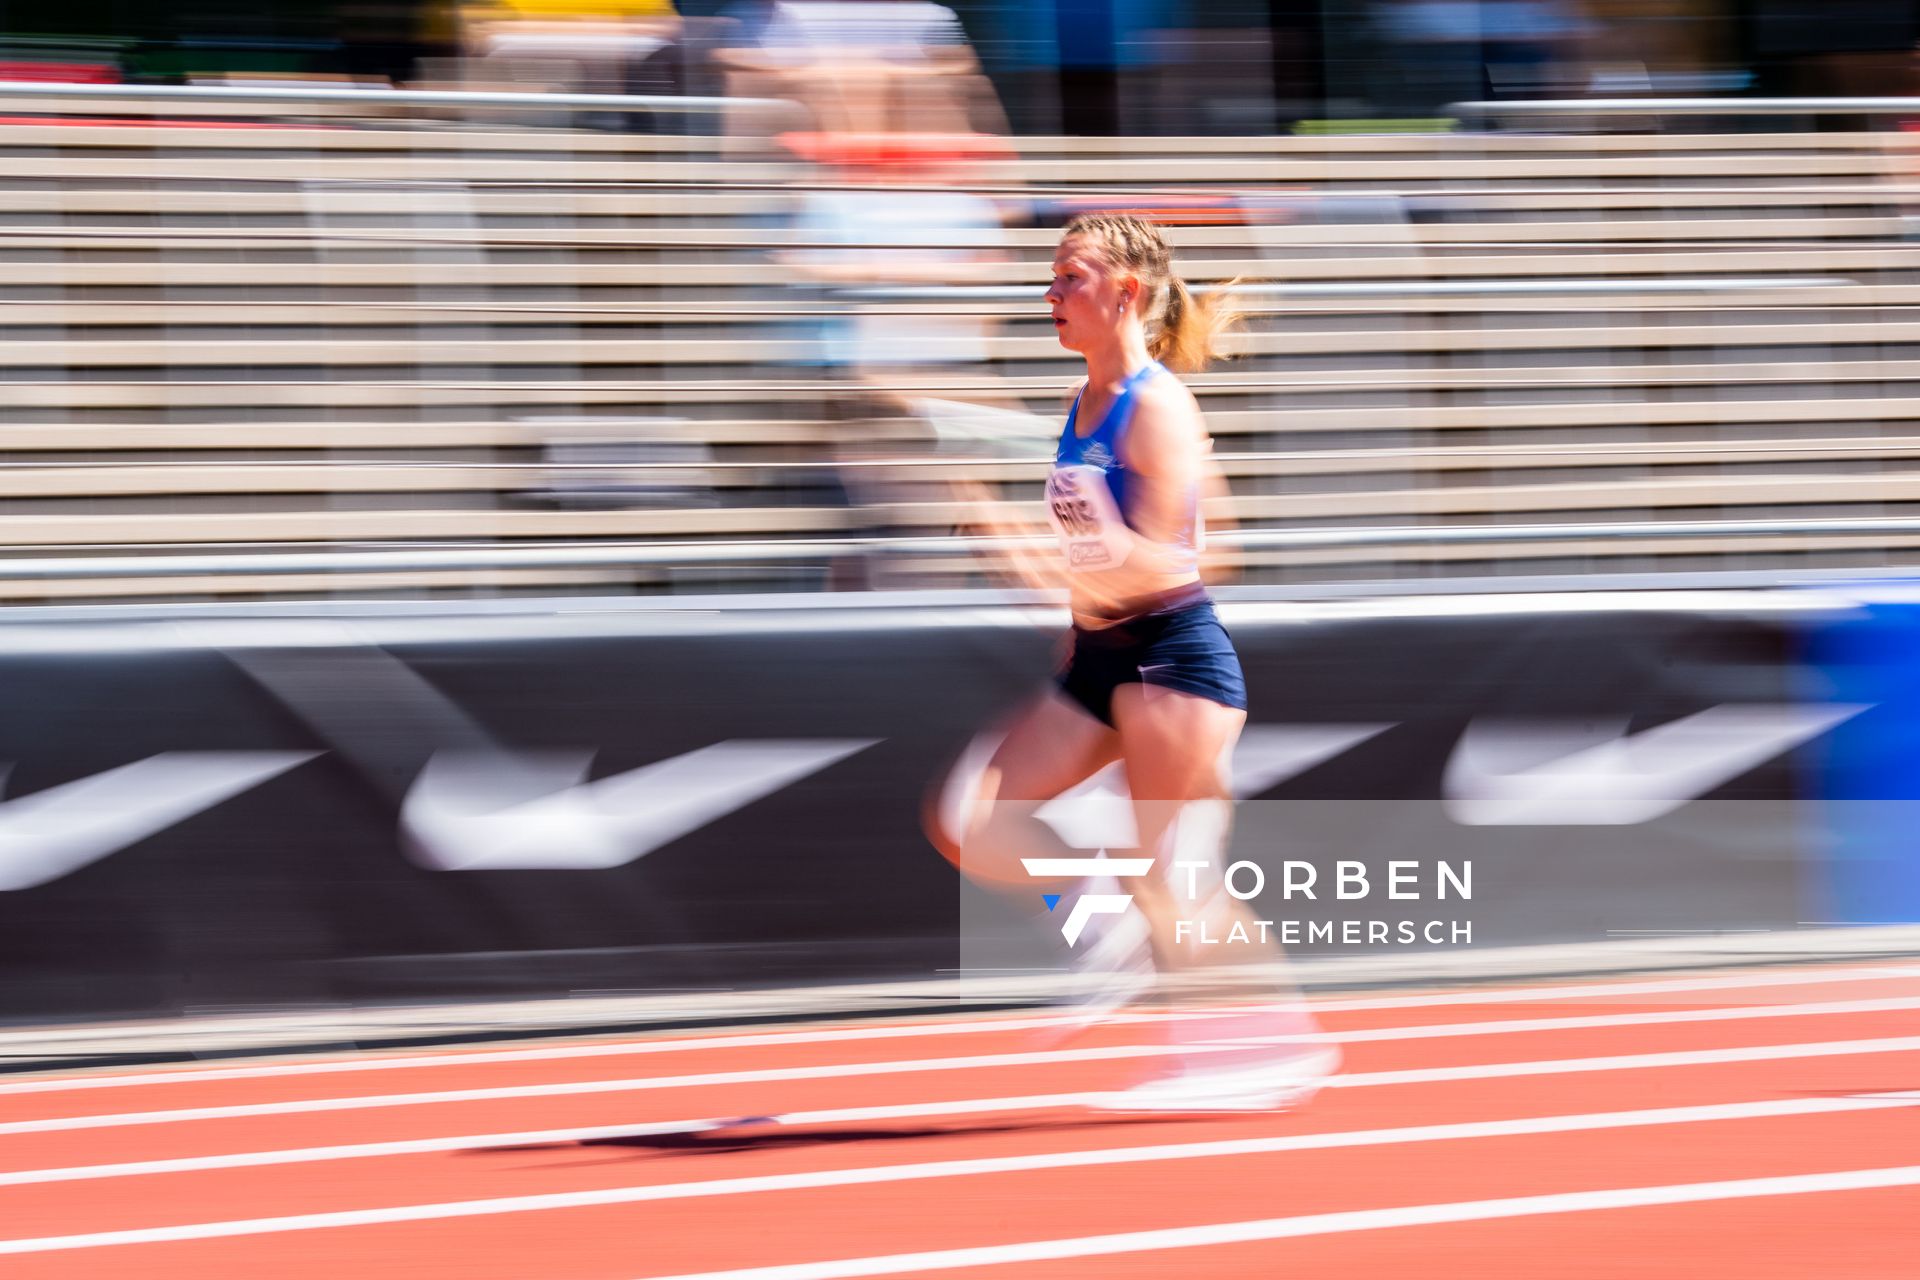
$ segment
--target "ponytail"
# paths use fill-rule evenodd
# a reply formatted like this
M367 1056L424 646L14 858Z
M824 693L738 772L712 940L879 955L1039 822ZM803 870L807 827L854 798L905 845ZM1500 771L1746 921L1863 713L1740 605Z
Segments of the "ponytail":
M1240 314L1227 298L1232 284L1224 286L1204 299L1196 298L1178 275L1170 274L1166 295L1157 324L1149 339L1149 354L1176 373L1198 373L1215 361L1226 357L1220 348L1221 339L1240 322Z
M1150 356L1177 373L1198 373L1223 355L1220 339L1240 321L1240 312L1226 300L1235 280L1210 293L1204 300L1196 298L1171 267L1171 250L1160 228L1149 219L1134 213L1084 213L1068 222L1062 237L1087 236L1097 241L1104 256L1116 266L1139 275L1153 304L1143 308Z

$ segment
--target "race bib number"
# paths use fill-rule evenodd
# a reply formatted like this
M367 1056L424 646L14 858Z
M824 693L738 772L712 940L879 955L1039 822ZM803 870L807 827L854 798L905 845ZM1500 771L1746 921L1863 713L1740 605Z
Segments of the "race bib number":
M1070 569L1099 569L1115 567L1124 560L1130 549L1130 538L1123 519L1101 470L1088 465L1055 467L1049 475L1046 494L1049 518L1058 536Z

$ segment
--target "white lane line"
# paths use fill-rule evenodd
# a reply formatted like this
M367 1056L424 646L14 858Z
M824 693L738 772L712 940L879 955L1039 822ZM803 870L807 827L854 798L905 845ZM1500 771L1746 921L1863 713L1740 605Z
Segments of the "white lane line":
M1677 1051L1469 1065L1443 1068L1423 1068L1336 1075L1324 1082L1324 1088L1352 1088L1626 1070L1633 1070L1770 1061L1876 1053L1896 1053L1920 1048L1920 1036L1890 1038L1780 1044L1693 1051Z
M896 1024L709 1036L673 1040L553 1045L522 1049L443 1052L379 1058L338 1059L211 1068L186 1066L125 1074L0 1080L0 1094L51 1092L293 1076L700 1051L773 1046L981 1034L1049 1027L1082 1021L1081 1015L1071 1013L932 1023ZM1542 1002L1573 999L1816 985L1920 977L1920 966L1875 966L1831 971L1770 972L1712 977L1585 983L1310 1001L1307 1006L1317 1013ZM1110 1022L1152 1024L1209 1015L1162 1011L1116 1014ZM1253 1006L1267 1009L1298 1007L1290 1004Z
M659 1123L591 1126L263 1151L199 1157L188 1157L0 1173L0 1187L313 1162L647 1136L693 1134L739 1126L738 1119L703 1118ZM1087 1102L1087 1093L1079 1092L787 1112L762 1120L783 1126L811 1125L930 1118L987 1113L1008 1113L1081 1106Z
M1167 1055L1172 1049L1159 1045L1131 1045L1100 1048L910 1060L887 1063L860 1063L562 1083L191 1108L17 1121L0 1124L0 1135L144 1125L256 1116L354 1110L508 1099L642 1091L692 1087L961 1070L1067 1062L1127 1059Z
M134 1126L270 1115L283 1115L524 1098L920 1073L1243 1051L1249 1046L1329 1041L1350 1043L1447 1038L1560 1030L1846 1014L1920 1008L1920 997L1881 1000L1757 1006L1551 1019L1503 1020L1491 1023L1445 1023L1307 1035L1294 1034L1216 1038L1203 1043L1128 1045L687 1074L269 1102L34 1119L0 1123L0 1135Z
M1869 1190L1920 1184L1920 1166L1898 1167L1562 1193L1341 1212L1104 1235L657 1277L653 1280L830 1280L1223 1245L1395 1228L1762 1197Z
M706 1132L738 1123L724 1118L702 1118L635 1125L597 1126L263 1151L0 1173L0 1186L399 1155L543 1142L574 1141L603 1137ZM1901 1038L1757 1046L1733 1049L1514 1062L1345 1074L1329 1078L1323 1088L1359 1088L1623 1070L1655 1069L1882 1053L1920 1052L1920 1036ZM781 1113L766 1120L786 1126L1040 1110L1087 1104L1094 1095L1084 1092L987 1098ZM1907 1094L1886 1094L1881 1097L1906 1098Z
M0 1241L0 1255L57 1251L338 1228L452 1218L1021 1172L1318 1150L1800 1116L1920 1106L1920 1094L1791 1099L1338 1132L941 1161L592 1190L221 1221Z
M1732 1021L1775 1018L1889 1012L1920 1008L1920 998L1891 997L1871 1000L1815 1002L1798 1004L1742 1006L1689 1010L1663 1010L1624 1014L1606 1014L1500 1020L1457 1024L1423 1024L1413 1027L1395 1027L1326 1032L1318 1037L1296 1035L1244 1038L1248 1041L1295 1043L1311 1039L1329 1039L1345 1043L1510 1034L1531 1032Z

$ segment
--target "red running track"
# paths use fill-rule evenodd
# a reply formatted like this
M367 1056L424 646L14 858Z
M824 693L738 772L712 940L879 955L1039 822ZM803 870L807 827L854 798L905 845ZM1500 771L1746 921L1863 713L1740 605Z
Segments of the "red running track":
M15 1280L205 1277L460 1277L464 1280L803 1280L923 1274L996 1280L1133 1276L1596 1277L1684 1275L1914 1277L1910 1222L1920 1201L1920 964L1628 976L1566 984L1375 994L1315 1001L1347 1059L1341 1074L1305 1109L1277 1114L1154 1116L1101 1112L1083 1102L1165 1068L1184 1021L1150 1014L1067 1037L1035 1015L844 1025L49 1076L0 1077L0 1275ZM704 1127L698 1122L778 1114L782 1121Z

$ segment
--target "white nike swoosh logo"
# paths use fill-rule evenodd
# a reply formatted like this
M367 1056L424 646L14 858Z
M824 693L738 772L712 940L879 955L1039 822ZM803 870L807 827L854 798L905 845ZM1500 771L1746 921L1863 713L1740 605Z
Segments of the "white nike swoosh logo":
M314 757L318 752L187 752L161 753L140 761L0 803L0 891L27 889L56 880L173 825Z
M401 826L410 857L439 870L593 870L622 866L723 816L871 746L880 739L731 740L593 782L584 782L590 757L583 753L436 752L410 789L402 805Z
M403 661L379 647L359 642L349 628L304 626L285 635L287 649L235 648L228 654L400 806L401 844L413 861L436 870L591 870L622 866L679 837L872 745L879 739L751 740L724 742L597 781L587 782L591 751L526 752L509 749L460 705Z
M1868 709L1867 705L1723 705L1626 737L1623 724L1583 725L1570 722L1475 723L1461 736L1446 766L1443 782L1446 812L1463 825L1632 825L1657 818Z

